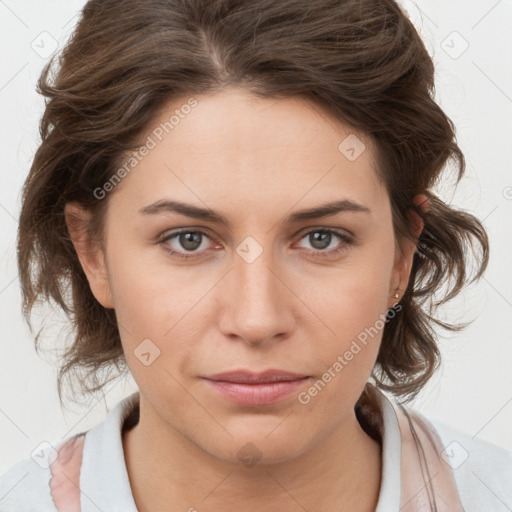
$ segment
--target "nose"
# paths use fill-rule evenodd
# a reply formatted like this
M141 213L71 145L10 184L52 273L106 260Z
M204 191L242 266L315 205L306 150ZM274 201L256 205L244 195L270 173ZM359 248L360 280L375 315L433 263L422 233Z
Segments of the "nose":
M227 276L220 291L222 306L220 328L224 335L233 338L237 337L252 345L258 345L285 338L291 334L294 328L296 315L295 309L300 302L295 296L286 282L286 272L283 272L283 264L277 264L270 250L263 250L261 254L253 261L246 259L238 254L234 255L233 267Z

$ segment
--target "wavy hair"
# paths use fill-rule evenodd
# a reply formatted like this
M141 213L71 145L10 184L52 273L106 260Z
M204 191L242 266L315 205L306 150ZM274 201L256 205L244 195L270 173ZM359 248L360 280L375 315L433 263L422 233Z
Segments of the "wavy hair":
M72 325L72 338L63 355L58 376L59 396L62 402L63 378L78 379L80 391L91 395L117 376L107 373L113 366L127 372L115 312L100 305L92 293L73 246L65 223L64 205L77 200L93 214L88 234L101 242L108 197L99 201L93 191L111 179L127 152L136 148L141 134L162 105L177 95L212 93L234 84L265 99L301 96L327 108L335 117L370 138L378 173L390 197L396 240L412 239L410 209L422 218L425 226L419 238L407 289L400 302L402 310L385 325L381 346L372 376L377 386L407 401L413 398L437 370L440 360L435 327L457 331L467 325L442 322L436 315L437 307L455 297L468 283L482 276L488 262L489 241L482 223L473 215L443 202L433 191L450 159L456 164L458 183L465 171L465 159L455 139L455 126L434 100L434 64L413 24L394 0L149 0L90 0L84 7L75 30L63 50L46 64L36 86L45 99L45 110L40 122L41 140L23 188L17 250L24 316L31 329L31 312L38 299L55 302L66 314ZM423 193L429 197L430 208L426 212L412 202L415 195ZM474 274L469 275L469 248L478 261ZM440 299L433 299L445 283L450 284ZM40 331L34 339L38 350Z

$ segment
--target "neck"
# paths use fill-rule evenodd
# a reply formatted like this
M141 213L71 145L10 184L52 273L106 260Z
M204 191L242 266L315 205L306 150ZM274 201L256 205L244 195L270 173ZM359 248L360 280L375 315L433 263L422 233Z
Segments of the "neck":
M381 445L364 431L353 412L339 427L314 448L296 457L277 464L257 464L248 466L217 459L163 421L145 400L140 401L140 421L123 435L123 447L134 500L139 512L158 512L168 510L171 503L174 510L207 511L221 510L228 512L241 510L290 512L300 510L333 512L341 509L355 512L374 511L378 500L381 470Z

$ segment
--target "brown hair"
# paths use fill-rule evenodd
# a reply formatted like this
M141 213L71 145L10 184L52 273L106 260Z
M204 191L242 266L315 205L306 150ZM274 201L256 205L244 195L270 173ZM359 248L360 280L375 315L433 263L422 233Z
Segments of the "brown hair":
M41 142L24 185L18 236L18 261L25 318L32 330L30 315L37 298L53 299L71 320L74 339L64 353L58 377L59 397L64 376L78 376L81 392L94 393L114 378L99 373L115 364L118 370L127 370L114 310L103 308L93 296L69 236L64 215L64 204L76 200L93 213L89 234L101 242L104 215L109 199L98 200L93 192L111 178L127 153L138 147L140 135L162 105L177 95L212 93L233 84L265 98L300 96L325 107L337 118L370 138L378 166L377 170L390 196L396 240L413 239L410 224L411 208L425 221L413 262L409 284L401 301L402 311L385 325L380 352L372 375L378 386L410 401L439 367L440 357L433 324L455 331L466 325L444 323L434 316L438 306L453 298L468 283L482 276L488 261L488 239L483 225L473 215L448 205L432 192L449 158L458 168L457 183L465 173L465 159L455 140L454 125L434 100L434 70L432 60L412 23L394 0L154 0L90 0L85 6L77 27L58 59L58 69L53 73L54 58L45 66L38 82L38 92L46 97L46 107L40 125ZM467 248L480 248L476 270L471 280L468 275ZM431 208L425 212L412 202L415 194L427 194ZM444 297L434 301L434 295L446 280L450 285Z

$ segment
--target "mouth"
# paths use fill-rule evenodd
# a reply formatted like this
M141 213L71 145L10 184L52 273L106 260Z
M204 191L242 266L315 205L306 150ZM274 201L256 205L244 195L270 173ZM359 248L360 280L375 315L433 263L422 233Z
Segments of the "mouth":
M262 372L253 372L249 370L241 369L240 370L236 370L219 373L205 377L207 379L213 381L219 381L244 384L262 384L278 382L288 382L302 380L311 376L308 375L295 373L283 370L274 369L266 370Z
M250 406L260 406L276 404L298 391L311 376L280 370L269 370L258 373L245 370L236 370L208 376L204 378L212 390L218 395L239 405Z

